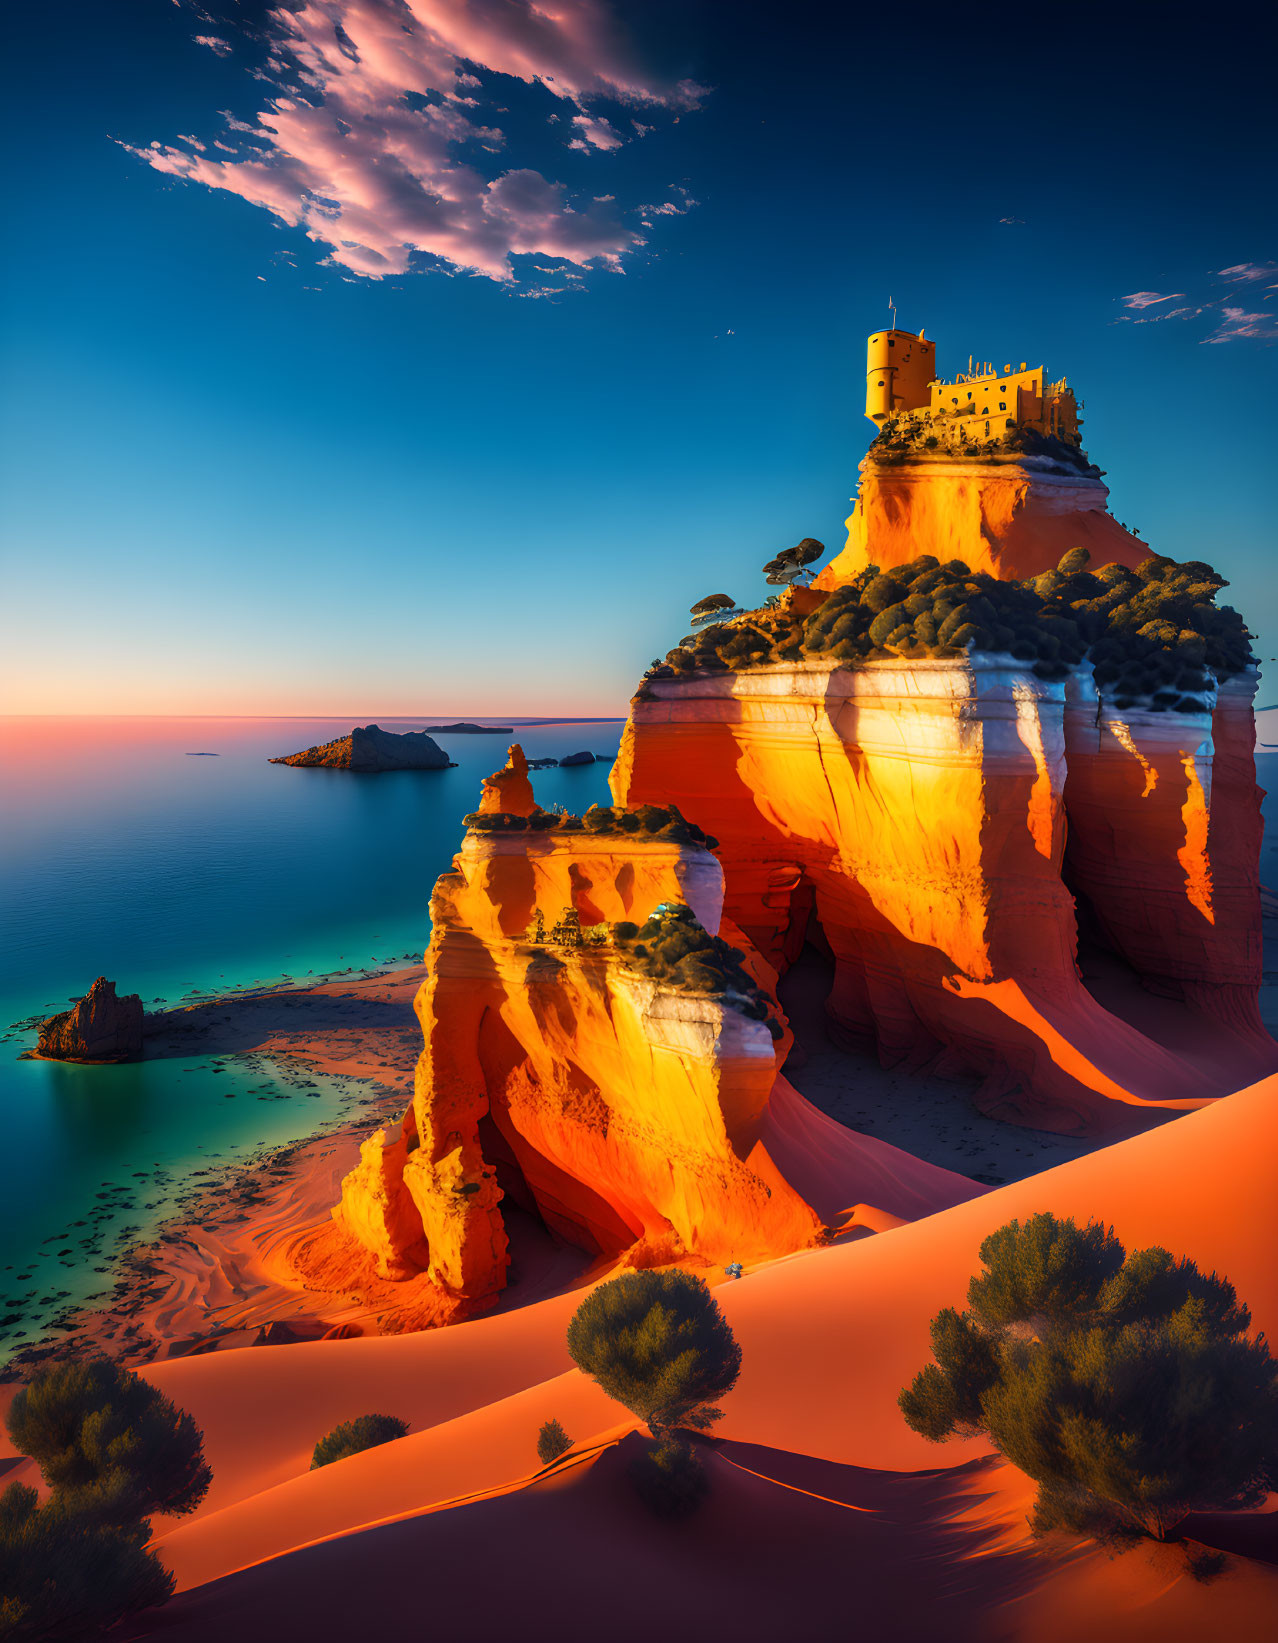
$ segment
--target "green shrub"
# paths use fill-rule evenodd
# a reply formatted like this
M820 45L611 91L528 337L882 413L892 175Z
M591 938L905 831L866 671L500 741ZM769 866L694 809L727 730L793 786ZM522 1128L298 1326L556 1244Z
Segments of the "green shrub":
M766 1023L775 1041L783 1032L772 1011L772 1003L744 969L744 954L720 937L707 933L690 908L683 904L661 904L641 927L625 920L612 927L613 945L632 969L664 986L724 1000L749 1018Z
M207 1493L212 1475L203 1455L203 1438L193 1419L141 1377L104 1359L44 1366L14 1397L7 1416L7 1430L17 1450L35 1459L48 1483L68 1508L105 1524L129 1524L158 1512L179 1516L195 1509Z
M658 1441L680 1425L704 1431L723 1415L715 1403L735 1386L741 1368L741 1351L704 1280L683 1270L627 1272L597 1287L581 1304L568 1326L567 1343L572 1360L606 1392L646 1423Z
M717 841L684 817L674 803L667 806L643 805L633 810L624 807L594 806L582 817L563 812L537 809L529 818L502 812L468 814L462 819L469 830L480 832L585 832L601 836L624 834L653 837L672 844L715 849Z
M898 417L887 422L868 448L867 457L875 466L892 467L933 455L937 450L990 460L1001 454L1022 454L1047 458L1058 468L1099 476L1100 472L1090 461L1080 446L1006 418L998 436L982 442L969 440L960 447L954 443L954 416L943 415L924 418Z
M1214 601L1226 582L1201 561L1179 563L1152 555L1134 572L1113 564L1090 573L1085 548L1068 551L1054 570L1023 580L1001 580L955 559L942 565L930 554L883 572L873 565L829 595L811 615L800 619L787 604L751 613L689 639L658 672L673 677L813 659L853 667L886 657L957 659L973 649L1009 655L1045 679L1059 679L1090 658L1099 690L1120 709L1139 704L1157 711L1201 711L1213 684L1245 669L1253 660L1249 634L1238 612Z
M932 1322L933 1363L926 1366L898 1399L908 1425L932 1441L980 1433L1039 1486L1030 1522L1035 1534L1062 1528L1108 1541L1168 1538L1188 1512L1256 1506L1278 1482L1278 1368L1262 1338L1249 1338L1250 1315L1228 1282L1156 1247L1127 1254L1110 1230L1042 1214L1023 1225L1015 1220L988 1237L979 1251L985 1271L970 1282L967 1311L943 1310Z
M72 1510L58 1493L42 1507L34 1489L14 1482L0 1496L0 1641L14 1643L64 1639L71 1643L94 1636L128 1616L166 1601L174 1590L174 1578L146 1547L151 1527L145 1520L126 1526L107 1524Z
M317 1469L405 1436L408 1431L408 1423L396 1417L382 1414L369 1414L339 1425L316 1444L311 1463L311 1470Z
M671 1436L648 1445L629 1465L629 1476L641 1500L658 1516L674 1520L685 1518L695 1512L709 1491L709 1481L700 1457L689 1442Z
M572 1441L558 1419L550 1419L540 1427L537 1443L537 1453L544 1466L548 1465L572 1448Z

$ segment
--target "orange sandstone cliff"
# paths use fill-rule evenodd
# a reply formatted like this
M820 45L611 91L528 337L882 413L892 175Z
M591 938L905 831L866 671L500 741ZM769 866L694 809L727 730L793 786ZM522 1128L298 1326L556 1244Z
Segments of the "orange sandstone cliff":
M814 1245L823 1235L822 1219L780 1172L759 1138L788 1034L743 1011L740 998L707 996L651 980L608 935L611 925L640 924L663 904L689 908L707 933L721 929L722 868L707 848L635 832L521 825L527 778L517 747L507 768L485 784L486 803L434 893L427 980L415 1001L424 1036L412 1104L399 1130L371 1136L345 1185L326 1253L345 1240L371 1253L383 1278L420 1281L419 1322L438 1322L489 1305L504 1286L509 1251L500 1207L505 1197L537 1215L557 1236L594 1254L640 1262L754 1260ZM754 971L765 983L772 973L754 958ZM533 821L555 822L529 806Z
M965 660L881 661L846 670L808 661L678 679L654 677L635 700L612 780L617 802L673 801L719 839L727 914L778 969L793 959L814 921L836 960L828 1011L836 1028L876 1039L882 1060L980 1074L984 1110L1050 1130L1121 1133L1142 1107L1183 1109L1272 1071L1278 1052L1255 1020L1258 813L1242 697L1227 690L1220 716L1227 744L1225 790L1212 797L1211 720L1187 727L1179 714L1111 714L1103 749L1087 743L1081 699L1066 729L1066 681L1043 681L1007 658L972 654ZM1096 1001L1078 975L1074 901L1062 878L1068 811L1076 881L1107 905L1114 943L1136 968L1176 979L1222 1020L1204 1071ZM1141 739L1156 747L1163 785L1150 784ZM1107 891L1124 874L1129 882L1120 898Z
M869 456L861 463L861 477L844 550L819 574L815 586L829 590L851 580L870 564L886 569L932 553L942 562L960 558L974 571L985 571L1002 579L1024 578L1050 570L1072 547L1087 547L1094 565L1116 562L1134 570L1151 549L1107 513L1108 490L1096 469L1070 471L1046 458L1019 454L966 461L950 456L888 464Z

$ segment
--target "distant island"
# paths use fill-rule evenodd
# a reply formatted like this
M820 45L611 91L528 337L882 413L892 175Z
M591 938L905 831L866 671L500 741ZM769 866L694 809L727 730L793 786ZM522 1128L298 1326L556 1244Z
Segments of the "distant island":
M299 767L314 767L372 773L395 770L449 768L453 763L427 732L394 733L383 730L375 724L355 728L346 736L290 755L273 758L269 762Z
M496 734L505 735L513 733L513 727L505 726L489 726L466 722L426 727L425 733L432 734Z

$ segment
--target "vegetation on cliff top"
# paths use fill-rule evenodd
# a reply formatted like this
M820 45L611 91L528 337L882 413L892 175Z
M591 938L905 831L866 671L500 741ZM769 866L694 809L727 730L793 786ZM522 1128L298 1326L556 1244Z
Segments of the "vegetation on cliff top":
M631 969L666 987L732 1002L748 1018L766 1023L775 1041L783 1034L768 998L744 968L744 954L721 937L709 935L686 904L662 904L641 927L627 920L612 926L612 943Z
M964 657L970 650L1006 654L1044 679L1059 679L1090 658L1098 687L1120 709L1142 704L1156 710L1199 711L1213 683L1245 669L1253 659L1247 630L1239 613L1214 601L1227 582L1206 564L1150 556L1134 572L1113 563L1089 572L1087 550L1078 547L1065 555L1055 570L1024 580L1001 580L955 559L943 565L930 554L883 572L873 565L832 593L805 618L786 600L690 636L646 677L673 678L809 660L856 666L872 660Z
M1029 1524L1037 1535L1062 1528L1112 1542L1168 1538L1191 1510L1231 1510L1256 1506L1278 1482L1278 1368L1263 1338L1249 1338L1250 1314L1227 1281L1157 1247L1127 1253L1112 1231L1094 1223L1082 1228L1046 1213L1001 1227L980 1245L984 1272L970 1280L967 1311L942 1310L931 1325L934 1359L899 1396L909 1426L933 1441L980 1433L1039 1486Z
M872 466L902 466L912 461L942 459L989 461L1008 454L1045 457L1059 467L1098 477L1102 474L1080 447L1006 417L1007 424L996 436L983 440L959 437L948 417L939 418L900 417L889 420L868 447L867 457Z
M656 839L672 844L713 849L718 842L683 816L675 804L667 806L645 804L632 809L624 807L593 806L581 817L563 811L537 809L528 817L503 812L473 813L463 817L464 825L473 832L496 832L582 833L603 837L629 836Z

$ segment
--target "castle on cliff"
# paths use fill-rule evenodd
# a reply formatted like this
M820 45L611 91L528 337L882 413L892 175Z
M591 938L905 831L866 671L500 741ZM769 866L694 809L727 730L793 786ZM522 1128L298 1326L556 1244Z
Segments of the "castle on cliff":
M1079 405L1065 379L1048 383L1044 367L1029 368L1024 361L1015 372L1008 363L1001 373L986 365L957 375L953 382L940 381L935 374L935 342L905 330L891 329L870 334L867 345L866 415L881 430L891 421L927 425L941 443L958 445L1000 438L1013 427L1029 428L1077 447L1080 443Z

